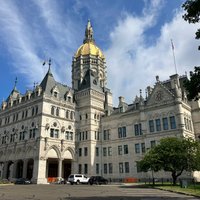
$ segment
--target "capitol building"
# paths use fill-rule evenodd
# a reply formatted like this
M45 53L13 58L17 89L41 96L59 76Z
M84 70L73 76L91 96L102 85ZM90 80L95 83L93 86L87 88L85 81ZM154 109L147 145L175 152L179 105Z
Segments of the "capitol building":
M49 68L41 83L35 86L33 90L28 90L24 95L19 91L15 85L7 99L1 102L0 115L0 178L5 179L14 180L21 177L31 179L33 183L41 184L45 184L53 181L57 178L66 178L73 173L80 173L88 176L97 175L101 175L111 180L123 180L127 178L134 178L139 179L152 177L151 172L141 172L137 164L148 150L157 144L161 138L170 137L186 137L199 138L200 132L200 108L199 101L189 101L183 84L187 77L176 74L170 76L168 80L161 81L157 75L155 81L155 85L147 87L147 92L144 98L141 91L140 96L133 97L134 101L130 104L126 103L124 97L120 96L117 108L113 107L112 92L107 86L106 59L102 51L95 43L93 35L93 29L89 20L85 30L85 36L82 44L75 53L72 62L72 86L63 85L55 80L51 68L51 62L49 61ZM171 174L160 172L154 175L157 177L170 177ZM189 176L186 172L184 176Z

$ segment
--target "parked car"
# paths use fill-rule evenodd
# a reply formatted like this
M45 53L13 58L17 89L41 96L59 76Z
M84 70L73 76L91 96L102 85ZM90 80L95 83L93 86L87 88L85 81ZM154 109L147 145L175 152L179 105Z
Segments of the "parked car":
M71 174L68 178L68 182L70 182L73 186L74 182L75 184L84 183L88 183L89 179L88 177L82 174Z
M32 182L28 179L24 178L20 178L16 180L15 183L16 184L31 184Z
M101 176L91 176L89 180L90 185L95 184L100 184L98 185L104 184L108 184L108 180Z

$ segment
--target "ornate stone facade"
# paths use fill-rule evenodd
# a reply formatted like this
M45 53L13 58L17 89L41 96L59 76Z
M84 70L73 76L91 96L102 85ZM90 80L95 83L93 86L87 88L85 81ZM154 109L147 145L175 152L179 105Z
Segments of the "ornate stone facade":
M23 95L19 92L15 86L6 101L2 102L0 113L0 177L5 178L14 179L22 177L31 179L36 183L45 183L53 181L59 177L67 178L70 173L83 173L89 176L94 175L103 175L104 177L117 180L129 177L141 178L150 177L151 173L141 173L137 167L137 163L144 155L147 150L158 143L161 138L166 137L187 137L198 138L200 129L199 102L188 102L183 85L186 76L171 75L169 80L165 81L161 81L156 76L156 82L153 88L147 87L146 97L136 96L132 104L127 104L123 97L119 97L119 103L117 108L113 107L112 102L112 92L106 87L107 77L106 72L105 57L102 52L96 45L93 36L93 30L89 20L86 28L84 41L75 54L72 63L72 88L56 82L51 71L51 64L49 61L49 69L46 75L40 84L35 87L33 91L28 91ZM168 173L158 173L156 177L169 177Z

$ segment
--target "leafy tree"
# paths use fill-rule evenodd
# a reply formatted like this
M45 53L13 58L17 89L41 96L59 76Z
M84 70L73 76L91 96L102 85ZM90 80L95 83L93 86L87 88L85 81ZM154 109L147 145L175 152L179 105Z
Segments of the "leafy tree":
M186 12L183 16L184 19L190 23L196 23L200 22L200 0L187 0L182 6ZM200 39L200 29L198 29L196 33L196 39ZM199 49L200 51L200 47L199 45Z
M198 66L196 66L194 70L194 73L191 72L190 75L190 80L186 81L184 85L188 93L188 99L190 100L195 99L193 100L197 100L199 99L200 87L200 67ZM190 23L196 23L200 22L200 0L187 0L182 6L186 12L183 16L184 19ZM198 29L196 33L196 39L200 39L200 29ZM198 48L200 51L200 46Z
M162 170L166 171L171 172L172 177L173 181L173 185L175 185L178 177L181 175L184 170L192 172L190 171L200 170L200 144L197 142L190 139L187 139L171 137L167 138L161 139L159 144L147 152L142 160L138 162L139 166L141 170L147 172L145 171L151 170L156 172Z
M200 99L200 67L195 67L194 72L190 72L190 80L186 80L184 83L184 85L188 93L187 96L189 100L193 100L192 99L196 100Z

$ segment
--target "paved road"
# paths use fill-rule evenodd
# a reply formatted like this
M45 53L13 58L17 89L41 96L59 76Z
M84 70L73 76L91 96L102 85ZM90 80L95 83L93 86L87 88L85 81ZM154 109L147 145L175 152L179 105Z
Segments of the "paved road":
M137 188L130 186L114 185L100 186L92 185L94 186L86 185L55 185L14 185L0 186L0 200L198 200L200 199L190 196L188 196L155 189L141 188Z

